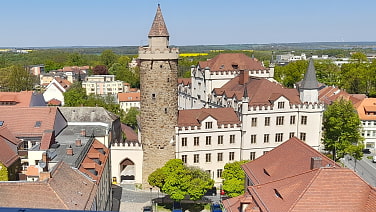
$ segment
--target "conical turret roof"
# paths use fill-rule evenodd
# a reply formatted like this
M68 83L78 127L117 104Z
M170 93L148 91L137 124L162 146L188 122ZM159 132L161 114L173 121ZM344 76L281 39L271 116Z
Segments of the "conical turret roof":
M301 88L304 89L317 89L318 87L318 82L316 76L316 72L314 66L313 59L311 58L309 62L308 68L306 73L305 74L304 78L301 84Z
M148 36L151 37L168 37L169 35L166 25L164 21L164 20L160 7L159 3L158 6L156 14L151 28Z

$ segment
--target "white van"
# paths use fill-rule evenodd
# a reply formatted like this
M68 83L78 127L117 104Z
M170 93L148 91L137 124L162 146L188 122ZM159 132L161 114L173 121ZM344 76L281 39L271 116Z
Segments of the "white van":
M372 162L375 163L376 163L376 156L373 156Z

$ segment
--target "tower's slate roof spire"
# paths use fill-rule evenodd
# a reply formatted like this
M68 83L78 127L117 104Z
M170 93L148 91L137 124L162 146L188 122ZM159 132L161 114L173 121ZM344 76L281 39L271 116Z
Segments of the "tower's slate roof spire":
M169 34L165 23L163 17L160 7L159 3L158 6L156 14L151 28L148 36L151 37L169 37Z
M308 68L306 73L305 74L304 78L301 84L301 88L304 89L317 89L318 87L318 82L316 76L316 72L314 66L313 59L311 58L309 62Z

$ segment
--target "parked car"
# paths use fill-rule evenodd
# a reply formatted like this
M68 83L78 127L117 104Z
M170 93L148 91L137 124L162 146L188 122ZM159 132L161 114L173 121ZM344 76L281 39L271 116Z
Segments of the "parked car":
M153 211L151 206L144 206L143 208L143 212L152 212Z
M176 201L174 201L173 204L173 208L172 212L182 212L182 210L181 203Z
M361 151L365 154L371 154L371 153L370 149L364 149Z
M222 212L222 208L220 204L218 203L212 203L210 209L211 212Z
M373 156L372 162L375 163L376 163L376 156Z

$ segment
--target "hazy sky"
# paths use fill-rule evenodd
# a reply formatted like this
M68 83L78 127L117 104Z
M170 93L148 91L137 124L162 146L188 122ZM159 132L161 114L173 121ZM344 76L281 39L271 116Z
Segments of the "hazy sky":
M175 45L226 44L258 44L296 42L338 41L376 41L376 0L370 0L284 0L158 0L15 0L1 0L0 7L0 47L39 47L62 46L109 46L146 45L148 33L155 15L157 4L161 4L162 12L170 34L170 44Z

